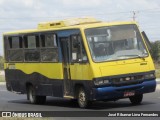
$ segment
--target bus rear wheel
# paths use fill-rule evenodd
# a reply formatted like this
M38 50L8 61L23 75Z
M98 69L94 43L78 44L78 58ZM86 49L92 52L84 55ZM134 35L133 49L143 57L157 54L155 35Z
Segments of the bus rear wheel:
M78 94L78 103L80 108L86 108L90 106L91 105L91 101L88 100L87 95L83 87L81 87L80 89L79 87Z
M130 97L129 98L131 103L135 105L140 104L141 103L143 98L143 94L139 94L141 95L137 95Z
M35 93L35 88L34 90L33 86L29 86L28 89L27 95L29 99L32 104L44 104L46 101L46 96L37 96Z

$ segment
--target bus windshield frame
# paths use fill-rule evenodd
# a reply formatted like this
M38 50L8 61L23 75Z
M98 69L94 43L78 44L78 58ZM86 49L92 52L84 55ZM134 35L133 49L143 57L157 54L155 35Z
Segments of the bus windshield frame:
M125 25L122 25L106 26L91 28L89 28L85 29L85 32L86 38L93 61L96 62L114 61L119 60L130 59L137 58L141 58L148 57L149 54L143 40L142 41L142 37L136 25L134 24L129 24Z

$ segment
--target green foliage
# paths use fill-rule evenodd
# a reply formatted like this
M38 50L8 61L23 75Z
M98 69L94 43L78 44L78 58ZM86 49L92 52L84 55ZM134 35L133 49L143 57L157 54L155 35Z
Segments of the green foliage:
M4 59L1 55L0 57L0 70L3 70L4 68Z
M5 76L4 75L0 75L0 82L5 82Z
M151 53L152 57L154 60L155 61L160 61L160 41L154 41L156 42L151 42Z
M156 77L159 78L160 78L160 63L155 63L156 73Z

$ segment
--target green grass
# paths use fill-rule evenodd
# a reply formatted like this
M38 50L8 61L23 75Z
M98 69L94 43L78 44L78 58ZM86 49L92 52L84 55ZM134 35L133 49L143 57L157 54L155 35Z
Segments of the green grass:
M5 76L4 75L0 75L0 82L5 82Z
M159 78L160 78L160 63L155 63L156 73L156 77Z

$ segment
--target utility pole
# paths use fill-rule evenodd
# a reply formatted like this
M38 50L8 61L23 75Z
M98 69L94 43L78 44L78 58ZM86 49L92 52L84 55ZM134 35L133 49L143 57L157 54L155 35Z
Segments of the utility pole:
M135 21L136 17L136 11L133 11L133 21Z

